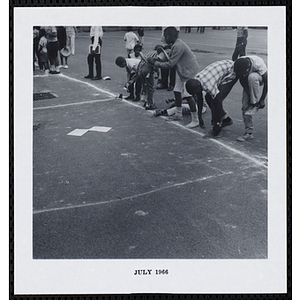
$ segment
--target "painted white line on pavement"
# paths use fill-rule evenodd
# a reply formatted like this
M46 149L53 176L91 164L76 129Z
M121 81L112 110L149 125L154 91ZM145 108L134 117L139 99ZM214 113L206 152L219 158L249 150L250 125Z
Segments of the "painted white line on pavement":
M239 155L249 160L259 166L267 169L268 167L265 160L263 161L259 160L248 154L236 149L229 146L220 141L215 138L210 138L211 141L225 148L230 151ZM102 92L108 93L114 97L113 99L101 100L94 100L86 102L76 103L61 105L56 106L57 107L61 107L71 105L77 105L81 104L92 103L92 101L96 102L112 100L115 99L116 95L110 92L104 91L93 85L85 82L62 74L58 74L58 76L61 76L77 82L83 83L88 85ZM183 125L175 121L171 121L169 122L183 129L187 130L203 137L204 135L203 133L187 128ZM132 106L142 109L144 109L142 106L136 103L128 101L124 99L122 99L122 101ZM51 107L46 107L34 108L34 110L38 109L53 108L54 106L49 106ZM168 117L161 116L161 118L167 119L166 118ZM153 112L149 110L149 113L153 114Z
M263 161L257 159L252 156L248 155L248 154L229 146L222 142L216 138L209 138L207 139L215 143L216 143L221 146L232 152L237 154L249 160L257 165L261 167L268 168L265 160ZM205 134L202 133L193 129L188 128L180 123L176 121L169 121L167 122L175 125L181 128L190 132L192 132L202 137L204 137ZM166 119L169 117L159 116L162 118Z
M97 100L89 100L81 102L78 102L66 104L54 105L50 106L40 107L33 108L33 110L41 110L46 109L59 108L63 107L72 106L88 104L92 103L103 102L110 101L115 99L115 97L113 98L109 98Z
M116 94L114 94L108 91L101 89L96 86L84 81L70 77L60 73L59 75L58 73L58 76L66 78L72 81L73 81L87 85L103 93L105 93L111 96L116 97Z
M133 199L148 195L167 189L175 188L181 186L183 186L189 184L195 183L206 180L219 177L221 176L228 175L232 174L234 172L224 172L220 174L216 174L200 178L194 180L190 180L185 182L178 183L171 185L163 187L158 188L153 190L135 195L122 198L118 199L114 199L106 201L84 204L76 205L72 205L65 207L53 208L37 210L34 210L33 213L34 214L46 213L56 211L62 210L66 210L85 207L94 206L105 204L109 204L111 203L124 201Z

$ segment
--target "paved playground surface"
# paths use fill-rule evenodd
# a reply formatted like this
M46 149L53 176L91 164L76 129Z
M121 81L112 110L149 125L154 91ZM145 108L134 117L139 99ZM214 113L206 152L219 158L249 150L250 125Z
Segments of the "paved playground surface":
M33 133L33 257L41 259L112 258L206 259L211 258L267 258L268 249L267 180L267 105L254 116L254 139L243 143L235 140L244 130L241 108L242 87L237 82L223 105L235 123L231 126L224 128L222 137L217 139L203 139L204 135L210 130L210 109L203 116L206 128L187 129L185 125L191 121L188 114L181 122L167 122L165 117L154 117L153 112L145 110L142 104L116 98L120 93L127 94L122 88L126 82L126 72L115 65L115 57L126 54L123 38L125 31L104 32L102 59L103 76L109 76L111 80L92 81L84 78L88 71L86 57L90 41L87 33L80 33L76 43L76 55L69 58L69 69L61 69L61 74L45 77L38 69L34 71L34 93L51 92L56 98L45 100L33 101L33 121L35 125ZM180 38L189 45L197 57L201 69L214 61L231 58L236 38L235 30L214 30L207 28L205 34L180 32ZM267 64L267 30L249 29L247 54L261 56ZM161 30L145 30L145 54L153 49L155 45L160 43ZM153 95L158 109L167 107L165 100L173 98L173 92L158 89ZM86 130L77 135L72 135L76 129Z

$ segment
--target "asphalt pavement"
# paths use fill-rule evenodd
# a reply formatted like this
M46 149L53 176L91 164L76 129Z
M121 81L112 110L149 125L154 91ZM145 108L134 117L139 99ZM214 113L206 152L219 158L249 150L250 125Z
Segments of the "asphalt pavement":
M225 108L234 121L234 125L224 128L222 137L217 139L203 139L204 134L210 129L210 110L203 115L206 128L187 129L185 125L191 121L187 114L181 122L167 122L165 117L154 117L153 112L145 110L142 104L116 98L120 93L127 94L122 88L126 82L126 71L115 65L115 57L126 54L123 38L125 32L112 32L104 32L102 60L103 76L109 76L111 80L92 81L84 78L87 73L87 63L86 59L89 42L89 35L81 32L76 42L76 54L69 58L69 69L61 69L61 74L45 77L39 69L34 71L34 93L49 92L57 97L53 99L34 101L33 121L35 126L33 132L33 257L41 259L104 258L163 258L182 259L267 258L268 254L267 151L267 105L254 116L254 139L241 143L235 140L243 131L241 104L242 88L238 82L224 102ZM230 58L235 44L236 32L232 30L206 30L204 34L195 33L195 29L190 34L180 33L180 38L187 43L196 55L201 69L214 61ZM267 62L267 31L250 29L247 50L248 54L259 55ZM161 31L145 31L145 53L160 43ZM166 100L174 97L172 92L157 90L154 95L155 102L159 109L166 107ZM87 130L81 135L71 135L77 129Z

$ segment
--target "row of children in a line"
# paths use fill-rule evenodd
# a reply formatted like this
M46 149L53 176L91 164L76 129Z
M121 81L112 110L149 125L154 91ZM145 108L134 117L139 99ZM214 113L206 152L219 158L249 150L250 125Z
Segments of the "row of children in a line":
M38 65L40 70L44 70L46 75L50 73L51 74L60 74L59 68L61 67L68 68L68 55L75 55L75 38L77 35L77 31L76 27L72 26L44 26L40 27L34 27L34 62L37 58Z
M253 123L252 116L257 110L265 107L265 99L267 95L268 86L267 75L267 68L262 58L255 56L244 56L238 59L234 62L229 59L222 60L211 64L201 71L196 58L188 46L183 41L178 38L180 32L174 27L168 27L164 29L164 39L167 46L171 50L167 55L162 47L158 47L153 51L144 56L140 53L142 60L138 63L132 79L128 83L130 84L140 78L146 83L147 91L151 91L148 96L146 109L156 109L155 105L153 101L153 73L157 68L170 69L176 65L176 83L173 91L175 97L176 113L169 119L176 121L182 120L182 99L185 98L190 108L192 120L186 127L191 128L198 126L204 128L204 123L202 118L203 98L203 93L205 92L205 98L211 110L213 130L208 135L212 137L220 136L221 129L234 123L223 108L223 101L230 92L235 83L239 80L243 88L242 103L242 109L245 128L245 132L236 140L243 141L253 139ZM116 64L125 69L132 74L129 67L130 61L122 57L117 57ZM163 58L159 57L160 52L165 54ZM147 76L152 79L147 81Z

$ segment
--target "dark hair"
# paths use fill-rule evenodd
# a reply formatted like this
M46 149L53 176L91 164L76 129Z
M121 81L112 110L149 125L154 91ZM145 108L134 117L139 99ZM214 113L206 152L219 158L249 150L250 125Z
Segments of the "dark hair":
M133 50L136 51L141 51L142 49L142 45L138 44L135 45Z
M178 30L174 27L169 27L165 28L164 32L164 36L166 34L170 35L174 37L178 37Z
M117 64L115 65L121 66L125 63L123 62L126 62L125 58L120 56L121 57L117 57L115 63Z
M197 91L200 86L202 90L202 86L200 82L200 81L194 78L191 78L193 79L189 79L186 83L186 86L185 86L188 93L192 95L196 94Z
M234 63L234 72L238 75L240 75L246 72L247 68L250 67L251 64L249 59L247 58L238 58Z
M132 31L132 27L130 26L128 26L127 29L128 33L130 31Z

